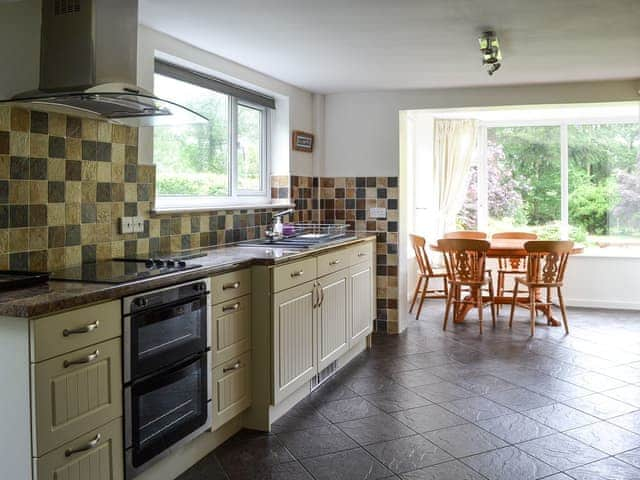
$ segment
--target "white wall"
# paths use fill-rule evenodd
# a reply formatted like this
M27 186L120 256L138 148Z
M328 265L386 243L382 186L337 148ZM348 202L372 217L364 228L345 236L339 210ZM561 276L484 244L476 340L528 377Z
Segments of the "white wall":
M10 3L0 3L0 41L2 56L2 66L0 70L0 99L5 99L21 92L38 88L39 82L40 23L41 12L40 5L40 0L25 0L20 2Z
M276 108L272 118L272 173L281 174L312 175L312 155L291 150L291 130L313 131L313 95L309 92L297 88L251 69L188 44L162 33L141 25L139 30L138 75L138 82L142 87L153 90L154 57L158 56L198 69L208 71L221 78L273 95L276 99ZM148 132L141 134L141 161L151 164L151 158L147 152L151 152L150 144L151 138Z
M376 92L331 94L326 96L325 113L325 147L324 174L331 176L350 176L361 175L364 171L368 175L391 176L399 174L399 131L398 112L402 110L493 106L578 103L624 101L640 101L638 93L639 85L637 81L595 82L526 86L409 91L382 91Z

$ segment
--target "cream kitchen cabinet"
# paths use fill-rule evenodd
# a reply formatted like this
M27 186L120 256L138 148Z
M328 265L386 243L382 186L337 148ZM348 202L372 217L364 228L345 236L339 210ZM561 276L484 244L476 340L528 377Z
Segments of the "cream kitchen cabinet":
M308 282L276 293L273 297L273 317L272 321L273 329L273 389L272 393L273 403L276 404L306 383L317 373L316 348L315 308L317 300L316 282Z
M252 323L253 367L253 404L248 416L248 428L268 429L273 420L281 415L310 391L312 379L336 362L338 369L344 358L351 358L366 345L364 340L372 331L375 309L373 304L375 292L374 259L374 238L349 246L326 250L316 255L308 255L299 260L271 267L257 265L253 269L253 319Z
M349 347L349 315L350 301L349 280L349 269L344 269L318 279L317 285L318 297L316 311L317 335L317 357L318 371L321 371L345 353Z

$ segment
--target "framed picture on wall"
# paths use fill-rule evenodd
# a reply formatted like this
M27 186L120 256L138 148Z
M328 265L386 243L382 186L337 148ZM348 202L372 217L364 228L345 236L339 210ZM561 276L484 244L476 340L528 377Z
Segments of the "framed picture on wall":
M305 152L313 152L313 147L314 135L310 133L295 130L293 133L292 142L292 146L293 150Z

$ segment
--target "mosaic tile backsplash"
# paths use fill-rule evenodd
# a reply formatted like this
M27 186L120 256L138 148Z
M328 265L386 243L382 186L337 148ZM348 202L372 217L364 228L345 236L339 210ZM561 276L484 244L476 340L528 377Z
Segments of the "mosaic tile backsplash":
M220 245L263 236L265 228L270 225L272 212L283 208L232 210L193 214L155 215L151 214L155 180L155 166L138 163L138 129L90 119L0 106L0 269L47 271L93 261L138 254L146 254ZM354 230L375 232L377 236L377 299L378 329L393 331L397 322L398 177L322 177L273 175L271 179L271 196L274 201L292 201L297 211L289 221L301 222L346 223ZM145 218L145 232L123 235L118 232L119 217L139 215ZM370 207L387 207L387 218L383 220L368 218Z

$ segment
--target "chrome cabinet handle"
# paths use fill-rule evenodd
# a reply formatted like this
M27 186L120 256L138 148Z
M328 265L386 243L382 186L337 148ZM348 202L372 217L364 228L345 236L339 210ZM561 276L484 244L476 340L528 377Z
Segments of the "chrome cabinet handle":
M314 284L312 294L312 308L317 308L319 304L320 294L319 296L318 289L318 284L314 282Z
M78 334L82 334L91 332L95 330L100 326L99 321L94 321L96 322L86 325L86 326L74 329L64 329L62 333L63 333L63 336L67 337L71 335Z
M319 285L319 292L321 295L321 297L318 306L321 306L323 304L325 296L324 291L321 285Z
M74 365L77 365L90 363L94 361L98 358L100 353L99 350L95 350L95 352L83 358L75 360L65 360L63 364L64 368L67 368Z
M302 276L304 273L303 269L298 271L292 272L290 275L292 278Z
M232 283L228 283L223 285L222 289L225 290L234 289L238 289L240 286L240 282L234 282Z
M358 253L358 257L362 257L366 256L366 253L360 252Z
M236 370L240 368L241 367L241 363L242 362L238 361L231 367L227 367L223 368L223 373L227 373L227 372Z
M330 266L332 266L340 264L340 260L338 259L331 261L329 263Z
M238 302L233 305L229 306L224 306L222 309L223 312L237 311L239 309L240 305L240 303Z
M72 449L67 449L64 456L69 457L77 453L79 453L94 449L97 447L101 440L101 435L102 434L98 433L93 440L90 441L84 446Z

